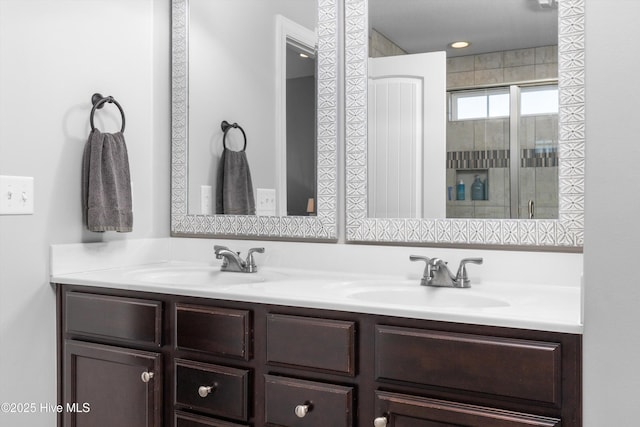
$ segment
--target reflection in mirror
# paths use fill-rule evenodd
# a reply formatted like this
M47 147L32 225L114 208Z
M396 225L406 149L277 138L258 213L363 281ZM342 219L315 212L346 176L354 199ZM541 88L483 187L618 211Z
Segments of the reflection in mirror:
M515 1L489 0L471 2L460 0L401 0L395 1L369 0L368 193L369 218L558 218L558 104L557 79L558 5L532 0ZM426 54L442 56L441 62L411 69L410 61L421 61ZM400 83L398 78L415 79L415 84ZM415 162L416 154L422 150L422 162ZM453 42L463 42L465 47L453 48Z
M307 199L315 197L315 67L312 63L306 83L298 88L292 88L288 76L302 71L290 69L297 63L286 59L286 52L280 52L288 46L306 50L315 57L317 17L316 0L266 2L259 0L225 1L189 0L188 58L189 94L189 213L198 214L224 213L211 210L209 200L219 199L221 190L229 186L220 186L218 175L223 147L223 133L219 125L223 120L240 125L246 134L247 141L246 152L250 170L258 215L286 215L288 211L296 215L306 214ZM234 152L243 148L243 134L231 131L227 136L227 149ZM288 132L278 133L281 123L299 133L290 139ZM299 180L302 194L288 195L287 187L297 189ZM304 111L304 116L285 118L293 110ZM290 164L304 166L304 170L288 170ZM236 173L227 171L234 180L238 180ZM283 109L275 109L277 103L282 103ZM288 200L294 205L288 210ZM287 82L279 89L280 81ZM300 90L299 96L295 96L295 90Z
M345 0L345 111L346 115L347 241L368 241L556 247L580 247L583 241L584 199L584 0L549 1L535 0L400 0L392 2L381 0ZM378 90L377 62L429 54L447 55L444 63L428 78L391 68L382 78L397 79L408 76L424 85L391 80ZM415 140L404 145L415 148L400 161L396 142L404 133ZM445 106L432 116L433 124L418 120L436 101ZM377 206L399 202L401 194L408 205L400 209L381 209ZM467 48L454 50L453 42L467 41ZM427 189L435 182L435 196L416 189ZM427 160L434 160L440 167L427 166ZM440 213L428 213L426 203ZM439 140L434 129L444 129ZM379 165L380 157L391 163Z
M272 0L172 0L172 235L244 236L281 239L286 238L332 240L337 237L337 33L338 13L336 0ZM216 214L215 204L220 158L224 145L235 152L244 148L244 136L241 130L246 134L246 151L255 198L256 215ZM226 142L221 125L223 121L238 125L227 132ZM299 53L307 54L305 66L294 69L294 63L303 61ZM287 49L296 50L296 61L287 60Z

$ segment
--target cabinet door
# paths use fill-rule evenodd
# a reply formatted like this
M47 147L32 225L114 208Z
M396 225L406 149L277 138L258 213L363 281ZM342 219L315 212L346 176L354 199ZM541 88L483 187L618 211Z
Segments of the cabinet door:
M68 340L65 343L64 366L64 427L151 427L161 425L162 415L162 393L161 354L157 353Z
M559 419L538 416L534 415L479 406L388 392L378 391L376 395L376 415L380 417L374 425L390 427L457 427L461 426L474 427L559 427L561 424Z

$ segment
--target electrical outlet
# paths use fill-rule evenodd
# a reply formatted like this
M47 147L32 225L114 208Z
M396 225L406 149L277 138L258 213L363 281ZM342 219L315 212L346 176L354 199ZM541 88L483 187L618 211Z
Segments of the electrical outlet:
M34 177L4 176L0 176L0 215L9 215L34 214Z
M257 198L256 214L263 216L275 216L276 212L276 189L265 189L257 188L256 191L257 195L256 200Z

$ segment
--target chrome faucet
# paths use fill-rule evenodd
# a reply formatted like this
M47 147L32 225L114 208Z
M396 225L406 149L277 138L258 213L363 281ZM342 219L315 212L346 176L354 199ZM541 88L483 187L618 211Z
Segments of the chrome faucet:
M240 252L235 252L224 246L215 245L214 248L216 259L222 259L221 271L251 273L256 273L258 270L253 253L264 253L264 248L253 248L249 249L246 260L242 260L240 256Z
M466 265L470 263L477 264L483 264L483 258L466 258L461 261L457 272L455 276L451 273L446 262L438 258L431 258L415 255L410 255L410 261L425 261L426 264L423 276L421 280L421 286L449 287L462 288L469 288L471 285L467 272Z

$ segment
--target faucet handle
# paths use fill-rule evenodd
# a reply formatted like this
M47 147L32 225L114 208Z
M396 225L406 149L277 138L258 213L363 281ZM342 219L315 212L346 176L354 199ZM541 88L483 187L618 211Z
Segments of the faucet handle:
M246 260L246 265L251 271L252 272L257 271L257 266L256 266L253 254L256 253L264 253L265 251L264 247L260 247L256 248L252 248L248 250L248 252Z
M432 259L425 256L413 255L409 256L410 261L424 261L426 265L424 271L423 276L421 280L421 285L426 286L432 278Z
M466 268L466 264L472 263L475 264L483 264L483 258L465 258L460 261L460 265L456 275L456 281L463 287L470 287L470 280L468 276Z

